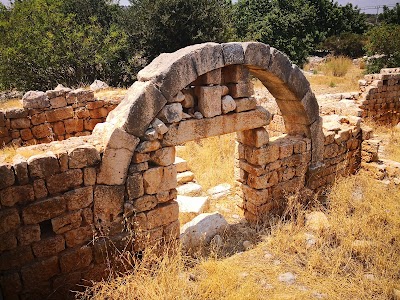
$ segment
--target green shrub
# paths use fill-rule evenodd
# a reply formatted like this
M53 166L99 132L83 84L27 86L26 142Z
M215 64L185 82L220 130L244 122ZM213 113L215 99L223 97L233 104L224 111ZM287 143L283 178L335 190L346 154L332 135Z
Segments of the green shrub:
M338 56L342 55L343 56L347 56L353 58L358 58L366 54L364 48L366 41L365 37L362 35L351 33L346 32L341 34L337 36L333 36L328 38L321 44L320 44L319 48L323 50L327 50L331 51L333 55Z

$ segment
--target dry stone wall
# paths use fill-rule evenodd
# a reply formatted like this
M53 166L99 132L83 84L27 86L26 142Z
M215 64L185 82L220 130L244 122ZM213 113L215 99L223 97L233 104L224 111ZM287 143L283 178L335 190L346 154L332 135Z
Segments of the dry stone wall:
M191 46L169 54L162 54L138 74L139 81L134 84L118 107L109 113L106 122L97 124L92 135L23 148L25 153L40 150L44 153L26 158L17 155L12 163L0 163L0 286L5 299L42 299L46 296L57 299L70 297L68 290L92 280L104 278L113 267L120 271L124 265L115 253L123 250L135 253L140 251L149 243L174 241L179 237L179 208L177 202L177 166L175 162L175 146L193 140L229 133L238 132L237 175L244 198L245 217L250 221L259 222L270 212L283 207L285 196L300 191L318 190L333 181L337 171L357 169L363 136L358 121L339 117L337 126L324 128L315 97L301 71L281 52L263 43L209 43ZM270 123L271 113L255 105L249 74L259 78L276 99L284 121L286 136L270 138L266 126Z
M93 91L80 89L74 90L66 88L55 89L44 92L38 91L31 91L25 94L22 100L23 104L23 108L14 108L0 111L0 147L11 144L22 146L44 143L48 143L52 141L63 140L75 136L79 136L90 135L96 124L104 122L109 112L115 108L121 99L109 100L101 100L95 99Z

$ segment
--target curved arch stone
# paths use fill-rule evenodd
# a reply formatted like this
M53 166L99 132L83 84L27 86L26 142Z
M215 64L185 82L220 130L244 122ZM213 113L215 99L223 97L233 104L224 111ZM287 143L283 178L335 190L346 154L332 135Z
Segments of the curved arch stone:
M162 54L138 73L138 81L129 90L125 98L117 108L109 114L107 121L108 133L105 139L105 150L104 157L107 158L107 152L112 152L112 157L115 157L117 149L108 145L115 145L122 134L110 134L114 130L121 130L138 138L142 137L152 121L166 104L173 102L176 95L200 76L211 71L230 65L243 65L249 69L250 73L259 79L275 98L284 118L286 129L289 135L303 135L311 139L312 145L312 167L317 165L323 159L323 142L322 122L319 116L319 106L307 80L299 68L291 62L285 54L274 48L259 42L250 42L242 43L235 42L222 44L212 43L206 43L186 47L175 52ZM107 166L111 165L104 158L100 171L101 184L124 184L128 167L118 167L118 176ZM129 162L135 147L124 148L124 163ZM103 130L96 133L105 135Z

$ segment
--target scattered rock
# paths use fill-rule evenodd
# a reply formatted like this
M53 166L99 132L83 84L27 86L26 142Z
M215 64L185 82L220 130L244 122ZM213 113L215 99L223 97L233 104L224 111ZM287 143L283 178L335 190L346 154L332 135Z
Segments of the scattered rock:
M199 112L195 112L194 114L194 118L199 119L203 119L203 115Z
M177 198L177 202L178 202L181 221L184 223L189 222L189 221L207 210L209 206L209 197L194 197L178 195Z
M179 195L190 196L199 196L201 195L203 191L201 186L195 183L191 182L187 183L177 187L177 191Z
M313 234L307 233L305 233L304 236L305 237L306 247L307 249L315 245L316 243L316 238Z
M222 113L225 114L229 112L234 111L236 108L236 104L235 100L229 95L225 95L227 96L222 97Z
M218 185L207 190L207 194L210 195L213 200L216 200L226 196L229 195L229 194L231 190L231 185L227 183L223 183L219 185Z
M312 295L314 297L317 299L323 299L328 297L328 295L324 293L317 292L313 292Z
M215 235L221 233L229 226L227 222L222 215L217 212L213 213L207 213L201 214L196 217L191 221L185 224L181 229L181 233L180 237L182 244L183 248L188 250L191 249L193 250L203 244L208 244Z
M243 246L246 251L250 250L254 248L254 244L251 242L246 240L246 241L243 242Z
M329 228L330 226L329 222L326 216L323 212L315 211L317 212L312 212L306 215L306 227L310 230L314 232L318 232L319 233Z
M95 80L90 86L90 89L94 91L96 91L109 88L108 84L104 82L99 80Z
M182 185L183 184L188 183L194 180L194 173L190 171L186 171L178 173L177 177L177 181L178 185Z
M278 276L278 280L281 282L283 282L290 285L295 283L296 279L296 277L293 273L289 272L281 274Z
M223 246L223 241L222 237L218 234L214 236L211 241L211 244L215 247L219 248Z
M273 255L271 253L267 252L265 252L264 257L265 259L269 260L273 258Z

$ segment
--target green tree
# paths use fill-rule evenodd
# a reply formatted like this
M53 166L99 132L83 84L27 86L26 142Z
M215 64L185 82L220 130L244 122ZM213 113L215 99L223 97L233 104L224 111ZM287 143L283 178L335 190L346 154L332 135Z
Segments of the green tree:
M391 10L389 7L385 6L383 8L383 13L381 13L378 17L379 21L388 24L400 24L400 4L398 3L396 3L395 8L394 6Z
M332 36L328 38L318 47L323 50L328 50L332 52L336 56L342 55L343 56L347 56L353 58L358 58L366 54L364 48L366 41L366 39L364 35L357 34L353 33L345 32L337 36Z
M131 5L127 10L124 19L125 28L130 40L130 45L148 61L156 57L163 52L172 52L189 45L208 41L221 42L227 41L230 35L229 20L231 5L230 1L222 0L130 0Z

